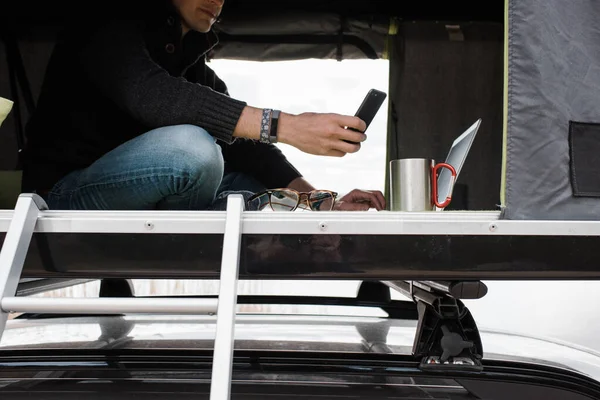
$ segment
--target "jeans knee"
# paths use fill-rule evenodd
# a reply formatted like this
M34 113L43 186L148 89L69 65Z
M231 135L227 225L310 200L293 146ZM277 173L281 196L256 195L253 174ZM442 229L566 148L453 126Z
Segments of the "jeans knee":
M164 155L170 159L177 187L176 193L187 190L192 186L201 186L207 191L216 191L222 180L224 169L224 162L221 148L213 137L204 129L193 125L178 125L164 128L162 138Z

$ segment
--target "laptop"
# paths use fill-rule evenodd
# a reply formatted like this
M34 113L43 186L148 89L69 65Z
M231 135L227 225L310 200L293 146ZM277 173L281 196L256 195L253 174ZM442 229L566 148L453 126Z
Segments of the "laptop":
M472 144L480 126L482 119L480 118L456 139L454 141L446 158L445 163L450 164L456 171L456 177L453 183L451 171L446 168L441 168L438 177L438 202L443 203L447 197L452 193L453 187L459 175Z

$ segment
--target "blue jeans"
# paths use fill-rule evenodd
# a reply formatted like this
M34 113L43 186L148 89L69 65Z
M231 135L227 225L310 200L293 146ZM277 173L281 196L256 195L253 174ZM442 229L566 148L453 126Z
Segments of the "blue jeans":
M46 196L46 200L50 209L67 210L151 210L155 209L170 210L221 210L225 208L227 194L240 193L247 199L251 194L265 189L259 182L242 173L231 173L224 175L224 162L221 149L214 138L203 129L192 125L178 125L154 129L125 143L106 154L87 168L70 173L58 182Z

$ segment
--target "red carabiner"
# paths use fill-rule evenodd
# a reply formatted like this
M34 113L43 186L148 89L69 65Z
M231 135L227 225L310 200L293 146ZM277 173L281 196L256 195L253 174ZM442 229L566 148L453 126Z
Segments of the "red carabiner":
M433 200L434 204L439 208L443 208L447 207L450 203L452 198L452 191L456 178L456 171L452 165L445 163L439 163L432 168L432 182L433 188L432 192ZM438 203L438 176L437 171L441 168L448 168L452 175L452 180L449 193L446 199L442 204Z

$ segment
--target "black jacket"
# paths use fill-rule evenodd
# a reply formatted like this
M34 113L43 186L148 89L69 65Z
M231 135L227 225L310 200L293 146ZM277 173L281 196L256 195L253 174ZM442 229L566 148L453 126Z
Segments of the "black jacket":
M72 171L85 168L106 153L127 141L154 128L180 124L193 124L204 128L217 139L222 148L227 171L243 171L254 177L268 187L283 187L300 175L276 146L232 137L233 130L246 103L229 97L225 83L205 64L206 55L217 43L217 36L212 32L205 34L191 31L181 41L181 24L177 14L167 1L164 6L133 20L127 18L67 31L59 38L49 63L36 111L27 125L27 143L23 156L23 191L47 191L62 177Z

